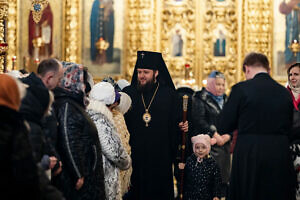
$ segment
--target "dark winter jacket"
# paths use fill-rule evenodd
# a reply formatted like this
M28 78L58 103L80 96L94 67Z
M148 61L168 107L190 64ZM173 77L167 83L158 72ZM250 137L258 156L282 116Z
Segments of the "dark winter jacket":
M59 165L60 157L57 151L57 128L58 124L54 110L52 107L51 114L47 116L42 119L42 128L45 138L45 150L49 156L54 156L56 157L58 161L54 167L54 168L51 169L53 175L61 165Z
M67 200L94 199L105 199L104 184L104 178L101 149L96 128L93 122L84 110L83 99L83 95L70 92L61 88L56 88L54 92L55 94L55 100L54 107L58 122L58 127L57 150L63 164L63 172L56 177L55 184L63 193ZM81 189L77 190L75 189L76 181L84 176L84 183Z
M0 187L1 199L16 199L20 196L25 199L39 199L39 182L38 177L37 168L33 159L31 148L28 139L28 131L24 125L24 121L19 113L6 107L0 106L0 174L1 180Z
M193 119L192 121L194 134L192 135L203 134L207 134L212 137L215 132L217 131L216 127L217 117L218 115L221 111L221 109L216 101L209 95L208 91L204 88L202 90L195 93L193 97L192 113ZM224 103L226 99L226 98L225 94L224 97Z
M30 127L29 140L32 147L33 153L34 158L37 163L41 161L43 155L48 154L45 148L45 136L43 133L41 125L41 121L45 114L48 108L49 104L49 91L44 85L41 79L37 77L33 72L27 77L21 80L30 87L27 88L27 93L21 104L20 111L26 121L29 123Z
M221 197L221 180L220 171L215 160L211 157L207 158L203 158L202 162L198 162L195 154L192 154L187 160L184 171L185 173L185 177L184 182L185 186L184 191L184 200L211 200L215 197Z

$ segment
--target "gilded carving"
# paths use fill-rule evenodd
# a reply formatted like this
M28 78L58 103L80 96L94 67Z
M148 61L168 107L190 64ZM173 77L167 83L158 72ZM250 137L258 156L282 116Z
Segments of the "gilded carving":
M226 78L227 88L231 88L232 85L236 83L237 79L237 65L238 67L237 52L238 40L237 7L236 0L229 0L224 2L220 2L212 0L206 0L206 9L204 18L203 43L203 48L202 71L200 69L201 77L206 78L209 73L213 70L218 70L225 73Z
M8 11L8 4L7 0L0 0L0 46L0 72L4 71L4 64L5 54L7 51L7 42L6 44L4 33L5 33L4 26L5 20L7 19Z
M65 59L66 61L75 62L81 62L80 57L81 59L79 46L80 44L80 17L78 13L80 13L80 6L79 8L80 3L79 0L66 0L65 5L65 13L66 11L65 18L65 53L64 51Z
M273 4L272 0L228 0L224 1L208 0L203 1L197 0L184 0L180 1L172 0L124 0L126 5L125 16L123 60L122 67L125 78L130 79L132 74L136 59L136 50L142 50L161 51L172 75L175 80L179 80L189 78L195 79L199 86L211 70L217 69L225 73L227 80L228 88L241 79L242 75L240 67L243 57L251 51L258 51L266 54L272 61L272 51L273 37L272 32L273 14ZM81 8L82 0L64 0L63 37L63 59L75 62L81 62ZM7 22L6 40L9 46L7 57L7 63L8 69L11 69L12 63L12 56L17 55L18 51L17 38L20 39L17 33L18 22L17 15L18 5L22 1L14 0L0 0L0 19L7 15ZM0 23L0 40L4 41L3 23ZM7 2L10 7L2 6L2 2ZM3 62L0 61L0 67L3 67Z
M8 4L7 0L0 0L0 19L6 19L8 14Z
M139 50L156 50L156 30L157 32L156 15L157 1L149 0L127 0L126 23L125 30L127 30L125 35L126 45L124 49L124 58L125 58L123 66L125 66L125 78L129 79L132 75L136 59L136 52Z
M194 70L196 67L196 14L195 16L196 8L196 1L193 0L189 1L184 1L179 4L173 0L164 1L163 6L161 18L161 32L160 48L163 53L166 63L173 78L176 84L182 84L176 80L189 79L194 79Z
M5 54L7 50L7 46L5 49L5 47L1 47L3 46L1 45L5 43L4 38L4 20L2 19L0 19L0 44L1 42L0 51L0 73L4 71L4 60Z
M263 53L268 56L269 60L272 61L272 25L273 21L272 10L273 6L272 4L272 0L266 0L262 1L258 0L245 0L243 5L242 12L243 13L242 18L243 22L242 23L243 27L242 38L243 42L242 45L242 57L243 59L248 52L254 51Z
M17 54L17 12L17 0L12 0L10 1L9 2L8 16L7 21L7 33L6 38L9 48L7 54L7 69L10 70L12 69L12 64L13 66L12 60L13 56L16 56Z

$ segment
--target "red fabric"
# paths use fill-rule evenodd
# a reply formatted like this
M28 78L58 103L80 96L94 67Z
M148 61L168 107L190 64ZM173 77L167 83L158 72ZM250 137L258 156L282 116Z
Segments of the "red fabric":
M19 109L21 102L18 85L17 84L15 79L10 76L6 74L0 74L0 105L3 106L7 107L16 111L19 110Z
M53 50L52 49L52 43L53 37L52 39L53 33L53 16L50 4L48 4L48 5L43 11L43 13L41 19L37 25L39 26L39 34L36 35L35 30L36 23L34 22L32 12L30 12L29 21L29 41L28 39L29 44L28 45L29 49L29 53L32 57L33 55L33 53L34 47L32 42L34 38L41 37L41 25L46 21L47 21L51 28L51 38L49 46L50 46L49 53L51 55Z
M289 86L287 86L287 88L289 91L292 97L293 101L294 108L297 110L299 110L298 106L300 102L300 96L299 94L297 101L295 98Z
M233 133L232 143L231 144L230 149L230 153L233 153L234 151L234 150L236 143L238 132L236 129Z

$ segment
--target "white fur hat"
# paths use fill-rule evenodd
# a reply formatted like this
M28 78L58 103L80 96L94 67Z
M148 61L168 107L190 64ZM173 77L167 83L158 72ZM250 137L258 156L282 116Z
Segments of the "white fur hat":
M124 88L130 85L130 84L127 80L123 79L121 79L117 81L117 84L122 91L123 89Z
M114 103L115 99L115 92L114 88L110 83L106 82L100 82L96 84L92 87L90 94L90 98L94 100L100 101L106 104L106 105L110 105Z
M124 115L129 109L131 106L132 101L130 97L130 96L123 92L119 92L121 95L120 100L120 104L115 108L118 110Z

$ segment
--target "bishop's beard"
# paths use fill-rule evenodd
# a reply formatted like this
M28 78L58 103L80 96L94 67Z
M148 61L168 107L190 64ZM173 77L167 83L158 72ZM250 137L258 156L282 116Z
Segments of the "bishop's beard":
M145 83L147 84L141 85L139 80L138 79L137 86L137 90L142 93L152 90L153 86L154 88L155 82L155 77L153 74L153 78L150 80Z

